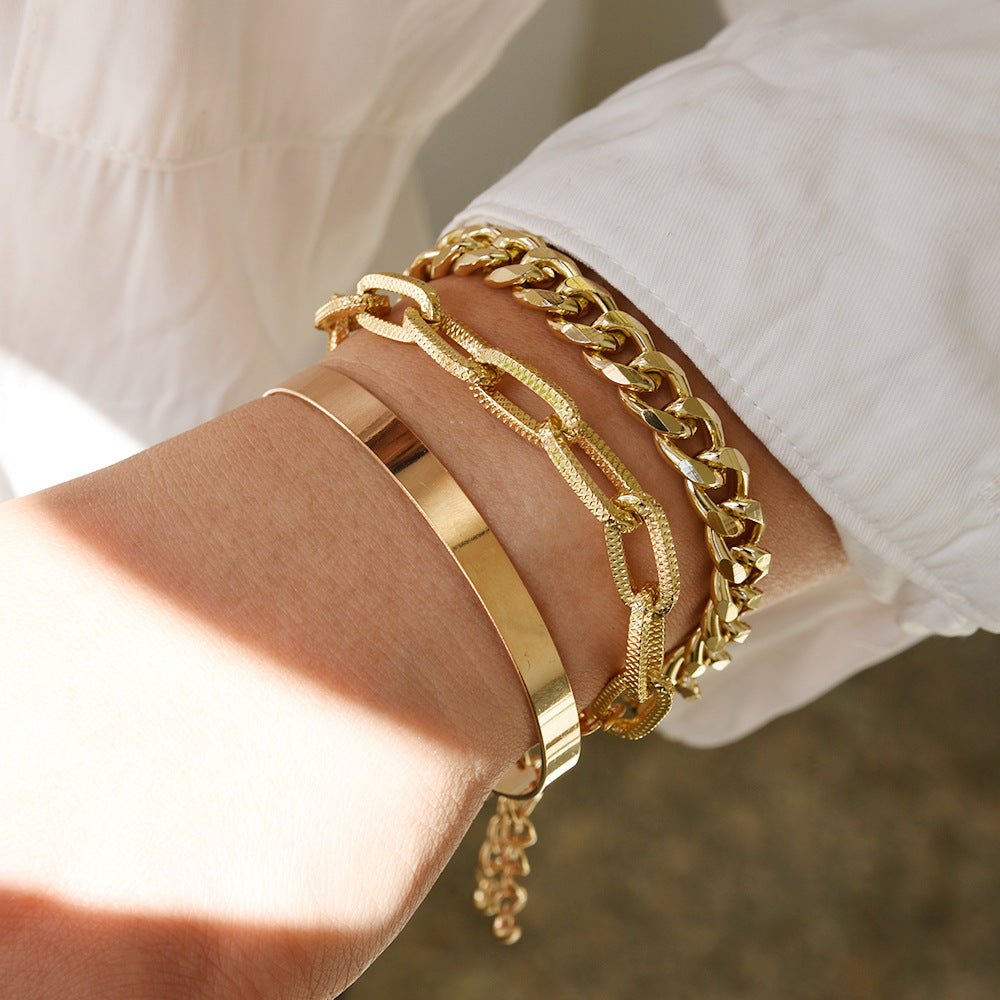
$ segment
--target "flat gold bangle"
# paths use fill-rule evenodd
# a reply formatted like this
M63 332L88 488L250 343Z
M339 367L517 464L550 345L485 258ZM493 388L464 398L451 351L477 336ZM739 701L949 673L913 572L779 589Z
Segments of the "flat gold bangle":
M374 455L381 462L448 549L490 619L515 667L535 715L540 743L505 773L495 790L508 798L530 798L540 793L545 785L573 767L579 757L581 738L578 709L561 660L540 613L504 549L456 481L420 439L378 399L351 379L319 364L300 372L264 395L285 394L304 400L328 416Z

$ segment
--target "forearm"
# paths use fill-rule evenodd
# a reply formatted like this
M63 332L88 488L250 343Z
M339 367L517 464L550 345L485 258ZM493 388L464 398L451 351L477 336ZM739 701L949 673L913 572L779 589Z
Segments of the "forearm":
M135 926L158 925L158 948L176 939L178 959L206 948L238 951L248 981L283 967L276 945L286 931L300 937L343 986L384 945L427 890L503 766L530 740L530 717L497 641L446 553L376 465L322 417L290 399L261 400L115 468L3 508L4 674L2 791L5 809L2 887L46 898L45 908L93 915L93 921L60 919L25 926L33 949L4 934L4 982L25 984L14 996L65 995L60 989L30 991L41 976L71 971L104 998L116 973L97 962L72 963L72 954L90 954L105 915L135 914ZM76 997L90 996L79 978L70 983ZM135 982L123 981L123 996L137 997Z
M5 678L3 799L19 806L7 812L3 878L12 890L66 900L82 918L79 933L110 911L169 926L183 916L187 943L194 926L219 954L246 953L243 963L219 959L215 975L243 975L251 985L283 975L287 934L305 946L293 967L327 970L334 986L351 980L395 932L425 892L497 776L533 739L532 719L516 676L488 622L443 547L370 456L320 414L292 399L262 399L118 466L3 508ZM359 334L329 361L381 396L431 446L466 489L511 555L551 629L582 706L620 666L627 617L607 570L602 532L541 453L485 413L473 398L415 349ZM666 508L677 540L684 591L668 622L668 641L680 641L700 612L709 574L702 533L675 474L660 464L651 442L568 346L552 340L540 318L472 277L438 283L445 305L487 339L533 362L571 392L585 414ZM754 493L766 505L775 569L765 582L772 600L841 565L833 529L796 484L714 398L723 413L729 438L750 460ZM33 956L9 939L6 960L30 997L42 969L66 970L45 957L73 945L54 932ZM108 998L107 973L91 963L77 970Z

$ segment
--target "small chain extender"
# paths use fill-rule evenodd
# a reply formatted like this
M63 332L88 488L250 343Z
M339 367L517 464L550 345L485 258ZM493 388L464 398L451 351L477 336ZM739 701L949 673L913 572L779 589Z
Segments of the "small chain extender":
M617 387L624 407L650 430L662 459L682 475L690 501L706 527L706 543L714 565L707 602L699 626L650 673L650 683L667 684L686 697L699 697L697 679L710 666L719 671L729 663L728 643L745 641L750 629L740 616L758 606L761 594L755 585L768 571L771 555L759 545L765 522L760 504L749 496L749 469L742 453L726 445L719 417L708 403L692 395L687 376L674 361L657 350L647 329L639 320L617 308L611 293L583 275L577 263L530 233L490 226L457 229L444 236L436 247L418 256L406 273L425 280L479 272L490 287L511 288L517 301L545 313L548 326L556 334L581 348L586 363ZM584 713L584 729L597 725L628 740L642 738L655 726L634 699L634 691L622 686L619 674ZM690 455L679 443L696 440L700 431L706 446ZM630 706L628 717L608 712L616 702ZM615 359L627 344L635 352L627 362ZM651 397L668 388L671 398L654 404Z
M391 340L416 344L447 372L467 385L486 410L544 451L583 504L603 526L610 567L619 596L630 612L624 665L585 713L591 731L624 719L627 708L633 712L630 722L652 730L670 708L673 687L662 676L665 643L664 619L676 600L680 579L672 537L664 512L598 434L582 419L574 402L559 388L527 364L487 344L441 310L437 295L423 282L410 276L380 273L363 276L353 296L334 295L316 314L316 326L327 332L332 350L358 326ZM505 943L515 943L522 933L515 919L526 903L528 893L516 881L529 870L525 849L537 839L529 816L542 795L540 786L530 798L518 800L501 795L480 854L474 903L493 920L494 934ZM657 581L634 586L622 537L642 525L646 528L657 572ZM545 419L537 420L499 391L498 384L505 374L521 383L552 411ZM383 290L411 299L418 305L405 310L401 326L386 319L390 302ZM611 493L603 492L572 449L578 448L612 485Z
M476 908L486 916L492 918L492 930L495 937L504 944L514 944L521 938L522 930L516 918L527 904L528 892L517 880L531 873L526 850L537 842L537 833L530 817L543 796L541 792L529 799L517 800L498 795L495 814L489 820L485 838L479 851L476 873L477 887L472 898Z

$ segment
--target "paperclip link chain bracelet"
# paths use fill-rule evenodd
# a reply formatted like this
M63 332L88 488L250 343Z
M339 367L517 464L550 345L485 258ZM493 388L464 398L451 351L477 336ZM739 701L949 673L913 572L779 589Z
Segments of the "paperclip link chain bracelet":
M552 332L582 349L584 361L616 387L627 411L651 430L657 450L667 464L681 474L690 501L705 526L707 547L713 563L708 599L698 626L648 677L650 684L667 684L689 699L700 695L697 679L710 667L721 671L729 662L728 643L745 641L750 630L741 615L757 607L761 596L756 584L768 571L771 555L759 545L765 522L760 503L749 496L749 470L742 452L726 444L719 416L708 403L692 394L688 379L677 363L656 349L649 331L638 319L618 309L611 293L585 276L576 262L529 233L490 225L453 230L413 262L406 273L425 280L479 272L488 286L511 289L518 302L543 313ZM613 702L638 698L634 687L619 692L610 684L591 707L592 716L583 720L627 739L640 739L660 720L633 699L629 718L609 717L607 710ZM690 447L698 439L705 443L700 449ZM666 391L667 400L653 402ZM618 358L628 348L626 361Z
M672 686L662 679L665 639L664 618L676 600L679 584L676 554L665 513L599 435L583 420L574 402L558 387L528 364L486 343L441 310L436 294L423 282L413 277L380 273L363 276L354 296L334 296L317 314L317 326L328 331L333 347L356 325L388 339L415 344L450 374L467 385L483 407L520 435L542 449L584 505L603 526L610 568L619 596L630 612L624 664L590 707L590 729L632 725L638 719L651 730L670 709ZM656 568L657 580L640 585L634 584L622 538L640 526L645 526ZM501 392L497 384L507 375L530 391L552 413L543 419L535 419ZM388 291L414 300L419 308L406 308L401 326L386 320L390 302L377 292ZM574 452L574 448L590 459L612 486L610 493L602 490ZM626 707L633 715L624 722Z
M623 694L657 722L671 706L671 686L649 676L662 667L664 651L664 617L675 602L680 581L671 531L661 507L642 487L609 446L583 420L574 402L559 388L526 363L491 346L442 311L436 294L423 282L408 276L379 273L362 277L353 296L335 296L316 314L316 326L328 332L331 350L359 326L387 339L415 344L447 372L468 386L483 407L520 435L542 449L585 506L603 526L610 567L619 595L630 611L625 663L602 693L605 703L600 710L609 723L621 717L623 709L612 704ZM517 941L522 933L516 919L528 900L526 890L516 881L530 871L525 851L538 839L529 816L541 797L541 788L528 800L500 796L478 859L476 907L493 919L494 934L507 944ZM642 525L647 529L658 580L635 587L621 537ZM505 375L520 383L552 412L542 420L533 417L497 388ZM385 319L391 305L382 290L413 300L418 306L405 309L401 326ZM572 449L578 448L611 483L612 493L603 492Z

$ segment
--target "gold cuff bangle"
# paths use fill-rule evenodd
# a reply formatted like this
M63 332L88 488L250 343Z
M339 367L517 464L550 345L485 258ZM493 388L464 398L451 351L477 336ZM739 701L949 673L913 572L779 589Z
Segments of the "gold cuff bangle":
M579 758L581 738L578 709L561 660L540 613L504 549L456 481L420 439L378 399L351 379L319 364L303 371L264 394L287 394L303 400L323 412L373 454L382 463L448 549L490 619L515 666L535 716L541 742L504 774L495 791L509 798L530 798L539 794L545 785L571 768Z

